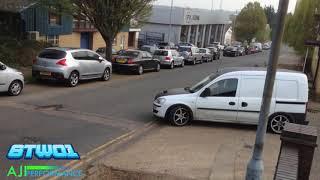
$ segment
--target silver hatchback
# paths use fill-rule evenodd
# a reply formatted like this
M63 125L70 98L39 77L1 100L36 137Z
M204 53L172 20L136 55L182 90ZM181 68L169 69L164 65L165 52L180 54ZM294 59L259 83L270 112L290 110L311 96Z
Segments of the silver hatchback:
M48 48L43 50L34 61L32 68L32 74L34 78L39 79L47 79L62 80L66 81L68 86L74 87L78 84L79 80L94 79L99 78L107 82L110 79L112 71L112 64L96 53L90 50L84 49L60 48Z

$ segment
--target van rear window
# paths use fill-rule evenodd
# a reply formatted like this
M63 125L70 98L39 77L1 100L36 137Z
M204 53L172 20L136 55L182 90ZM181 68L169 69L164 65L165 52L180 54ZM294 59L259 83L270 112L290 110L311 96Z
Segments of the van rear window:
M58 50L51 49L47 49L43 51L39 54L38 58L39 57L40 58L55 59L61 59L66 57L66 52Z

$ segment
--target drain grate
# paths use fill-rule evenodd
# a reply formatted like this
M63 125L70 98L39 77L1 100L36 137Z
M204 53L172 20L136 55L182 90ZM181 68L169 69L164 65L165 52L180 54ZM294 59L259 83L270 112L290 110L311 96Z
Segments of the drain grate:
M320 110L316 109L307 109L307 112L315 114L318 113L320 113Z
M54 105L49 105L43 106L39 106L34 109L38 110L48 110L52 109L57 111L63 108L63 105L61 104L58 104Z
M41 144L40 141L40 139L36 137L23 137L22 140L24 143L25 144Z

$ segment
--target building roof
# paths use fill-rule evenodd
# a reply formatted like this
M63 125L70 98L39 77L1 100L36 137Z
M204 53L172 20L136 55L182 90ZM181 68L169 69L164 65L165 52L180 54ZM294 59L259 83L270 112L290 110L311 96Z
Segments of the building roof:
M177 25L183 25L204 24L231 24L230 18L230 14L231 15L235 13L232 11L216 10L210 11L212 10L202 9L197 9L178 7L173 7L172 14L172 24ZM171 7L169 6L162 6L156 5L154 6L153 7L152 14L148 21L149 23L166 24L170 24L170 13Z

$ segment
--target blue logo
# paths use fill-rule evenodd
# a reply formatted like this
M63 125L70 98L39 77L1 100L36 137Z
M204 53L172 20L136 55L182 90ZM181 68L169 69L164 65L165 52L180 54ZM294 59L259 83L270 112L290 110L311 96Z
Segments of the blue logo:
M15 144L10 147L8 152L7 154L7 158L11 160L17 160L22 159L31 160L34 155L37 159L42 160L56 159L57 160L75 160L80 159L80 155L76 152L71 144Z

